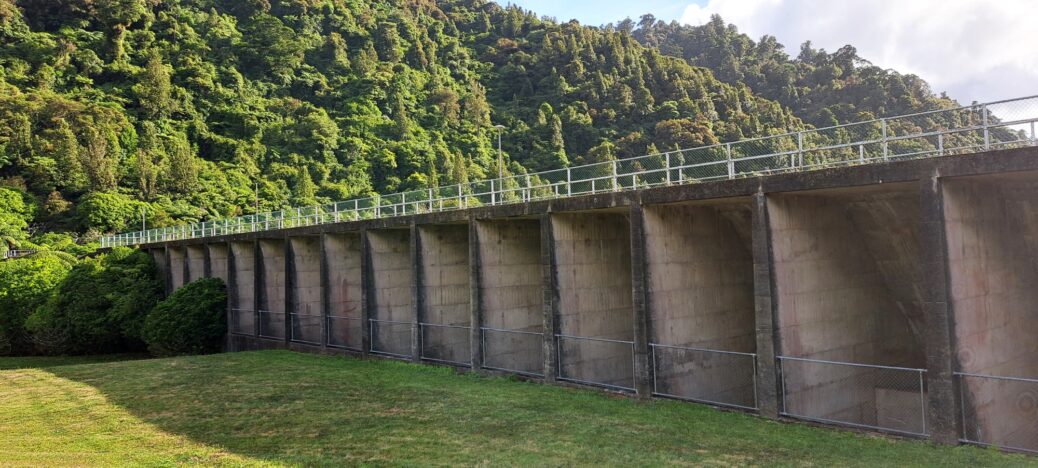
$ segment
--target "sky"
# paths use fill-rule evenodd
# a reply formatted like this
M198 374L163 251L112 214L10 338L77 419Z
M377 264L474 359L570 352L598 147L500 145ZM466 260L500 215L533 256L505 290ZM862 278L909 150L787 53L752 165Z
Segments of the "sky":
M635 20L647 12L664 21L676 20L688 24L703 24L715 12L756 40L765 33L776 36L790 54L795 56L804 40L811 40L814 46L832 52L846 44L854 45L861 56L879 66L918 75L930 83L935 92L945 92L962 103L991 101L1038 94L1038 7L1033 0L666 0L645 0L638 2L607 0L511 0L513 4L562 21L577 19L583 24L600 25L630 17Z

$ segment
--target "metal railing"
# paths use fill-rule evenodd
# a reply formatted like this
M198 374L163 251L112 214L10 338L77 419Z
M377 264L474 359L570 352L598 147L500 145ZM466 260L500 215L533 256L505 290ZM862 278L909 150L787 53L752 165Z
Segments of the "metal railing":
M555 334L558 365L557 379L571 382L627 391L636 390L634 371L635 352L634 341ZM564 357L575 357L569 363ZM617 357L629 353L627 359ZM568 347L565 343L572 343Z
M964 373L959 372L954 374L959 380L960 402L963 430L962 442L1023 452L1038 453L1038 379Z
M782 415L817 422L878 430L913 436L929 436L926 421L926 404L925 369L863 364L779 356L777 360L781 377L782 399Z
M322 345L321 329L322 315L317 314L290 313L290 321L291 325L290 336L290 341L300 343L316 345Z
M426 361L437 362L460 366L471 367L471 327L467 325L458 325L427 323L419 323L420 358Z
M259 337L266 338L285 339L285 326L284 322L285 316L285 312L277 312L265 310L256 310L256 319L259 320Z
M650 342L653 376L653 395L749 410L756 410L758 406L757 401L756 354L750 353L665 345Z
M579 195L772 174L887 161L914 159L1024 146L1038 145L1034 127L1038 117L1038 95L1021 98L933 111L748 139L733 142L515 176L371 197L327 204L108 236L101 239L102 247L180 240L367 219L373 219L491 205L500 205Z
M327 338L327 346L355 351L363 351L363 319L358 317L336 316L326 316Z
M543 351L544 333L521 330L502 329L487 327L481 327L480 331L481 347L483 355L483 368L539 377L543 377ZM489 340L491 344L488 348L488 334L493 338ZM506 344L501 341L507 339Z
M410 353L413 342L414 323L410 322L369 319L369 330L371 339L369 352L376 354L408 360L412 358ZM406 349L398 349L404 346L406 342ZM406 332L405 338L400 337ZM381 332L386 329L385 335Z
M34 254L38 252L35 250L8 250L3 252L2 259L13 259L25 257Z
M230 322L228 325L228 329L231 334L252 336L255 332L255 310L251 309L230 308ZM246 322L245 318L249 318Z

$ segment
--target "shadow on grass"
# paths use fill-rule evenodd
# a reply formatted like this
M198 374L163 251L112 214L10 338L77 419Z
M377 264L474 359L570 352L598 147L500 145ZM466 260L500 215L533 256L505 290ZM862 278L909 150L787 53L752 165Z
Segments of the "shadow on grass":
M30 356L0 357L0 370L39 368L48 368L60 366L112 362L147 359L151 357L146 354L109 354L107 355L73 356Z
M924 442L913 442L767 421L745 414L718 411L699 405L668 401L646 402L612 398L593 391L567 389L505 379L458 375L449 369L395 362L305 355L282 351L258 352L48 368L49 373L89 385L137 418L166 431L255 460L307 465L382 464L650 465L667 464L892 465L927 466L936 464L977 466L1033 463L1037 460L966 447L938 448Z

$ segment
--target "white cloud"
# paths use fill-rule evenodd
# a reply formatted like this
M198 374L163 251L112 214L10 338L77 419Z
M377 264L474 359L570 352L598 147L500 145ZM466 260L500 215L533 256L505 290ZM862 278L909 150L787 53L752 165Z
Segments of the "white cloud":
M919 75L930 83L935 92L945 91L960 102L989 101L1038 93L1038 6L1031 0L710 0L704 7L693 3L686 8L681 21L690 24L703 24L714 14L720 14L725 21L736 25L743 32L756 39L765 34L775 35L793 57L797 54L801 43L810 39L814 46L831 52L846 44L854 45L861 56L880 66Z

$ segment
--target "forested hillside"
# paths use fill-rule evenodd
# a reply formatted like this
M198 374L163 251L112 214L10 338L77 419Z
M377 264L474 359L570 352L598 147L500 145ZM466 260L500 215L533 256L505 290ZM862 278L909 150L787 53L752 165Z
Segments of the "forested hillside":
M49 231L72 232L81 240L138 226L143 212L150 227L249 213L281 208L480 179L496 173L496 123L506 126L503 137L509 173L541 170L777 133L882 114L952 105L949 100L933 96L923 80L870 67L848 49L830 55L808 48L791 60L771 38L756 44L719 20L700 28L646 21L596 28L538 18L537 14L480 0L401 0L370 2L347 0L0 0L0 233L4 246L31 245L30 237Z
M918 76L903 74L876 66L859 56L853 45L846 45L831 53L813 48L810 42L801 44L796 56L791 58L784 45L773 36L765 35L758 42L739 32L736 25L727 23L715 14L707 24L696 26L658 21L651 15L645 15L636 23L629 19L614 25L615 29L630 33L641 43L660 50L664 54L686 59L690 64L708 68L723 82L745 84L757 95L777 101L811 125L821 127L891 115L900 115L956 106L955 102L943 95L935 95L926 82Z

